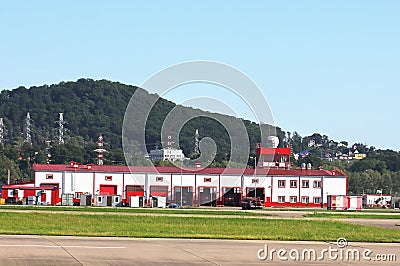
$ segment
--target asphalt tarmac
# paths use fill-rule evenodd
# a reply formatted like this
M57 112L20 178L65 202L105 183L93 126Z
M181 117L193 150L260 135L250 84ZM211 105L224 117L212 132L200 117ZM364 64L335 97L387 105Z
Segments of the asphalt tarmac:
M347 247L339 248L336 243L292 241L263 241L229 240L179 239L156 239L79 237L59 236L28 236L0 235L0 265L268 265L397 265L400 260L400 244L354 243L348 243ZM315 260L311 250L315 251ZM357 253L361 256L357 259L357 255L352 255Z

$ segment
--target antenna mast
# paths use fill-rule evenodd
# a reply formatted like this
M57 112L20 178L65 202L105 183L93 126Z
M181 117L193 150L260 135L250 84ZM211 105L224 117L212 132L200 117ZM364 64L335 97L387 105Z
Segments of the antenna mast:
M3 144L4 142L5 127L4 125L3 118L0 118L0 144Z
M63 113L59 113L59 120L55 122L58 124L57 131L58 129L58 143L60 144L64 144L64 124L67 122L65 122L63 117Z
M31 145L32 145L31 130L31 120L32 122L30 115L30 114L28 111L27 114L25 121L25 139L24 141L30 144Z
M196 129L195 134L195 142L194 151L196 154L200 153L199 144L199 138L200 138L198 129Z
M103 133L99 133L99 135L97 143L97 149L93 150L98 153L97 160L97 165L101 165L105 164L103 162L104 158L103 156L104 152L106 152L108 151L104 149L104 142L102 134Z

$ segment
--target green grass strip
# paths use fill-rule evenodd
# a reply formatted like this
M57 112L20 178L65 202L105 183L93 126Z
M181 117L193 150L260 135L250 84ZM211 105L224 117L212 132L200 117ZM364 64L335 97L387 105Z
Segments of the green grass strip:
M297 240L334 241L341 236L350 241L373 242L400 242L400 230L349 224L335 221L318 221L246 218L200 217L148 216L138 215L93 214L77 213L73 215L66 213L31 213L1 212L0 234L62 235L81 236L141 237L146 238L158 237L163 238L245 239L254 240Z
M207 209L194 208L192 209L180 209L164 208L166 209L158 208L137 208L121 207L117 208L105 207L83 207L75 206L77 207L53 206L26 206L28 205L17 206L13 205L13 206L6 205L4 206L0 206L0 210L15 210L38 211L49 211L82 212L103 212L132 213L146 213L169 214L171 215L176 214L205 215L227 215L250 216L254 216L258 217L263 216L271 216L271 214L260 212L236 210L229 210Z
M400 219L400 213L398 214L372 214L364 213L366 214L358 213L316 213L303 215L306 217L310 217L329 218L354 218L373 219Z

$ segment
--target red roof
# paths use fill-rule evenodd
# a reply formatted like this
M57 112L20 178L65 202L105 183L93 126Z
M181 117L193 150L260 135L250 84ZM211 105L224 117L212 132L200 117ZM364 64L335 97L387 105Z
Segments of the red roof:
M88 169L88 165L78 165L75 167L70 165L52 164L34 164L34 171L48 172L60 171L95 172L128 173L130 172L135 173L184 173L207 174L226 174L239 175L243 174L248 175L254 175L287 176L344 176L346 175L338 170L304 170L300 169L260 168L255 169L225 168L188 168L186 167L182 169L178 167L170 166L160 166L156 167L152 166L128 166L92 165Z
M12 189L29 190L51 190L54 188L47 186L43 186L35 187L33 183L28 183L30 184L24 184L26 185L20 184L16 184L4 185L3 184L2 189Z
M290 155L291 153L291 149L289 148L272 148L260 147L256 149L256 153L260 155Z

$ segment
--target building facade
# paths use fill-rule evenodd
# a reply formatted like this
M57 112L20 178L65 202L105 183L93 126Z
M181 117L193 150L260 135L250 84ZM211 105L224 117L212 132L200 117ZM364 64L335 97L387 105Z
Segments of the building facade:
M154 161L162 161L166 160L171 161L183 160L185 157L182 150L178 149L171 148L168 148L164 149L159 149L151 150L149 154L151 160Z
M50 205L61 204L62 194L73 194L74 201L78 202L82 195L92 195L93 197L103 195L119 195L122 199L122 204L129 205L131 196L141 196L148 201L153 197L159 196L166 197L168 203L176 203L183 206L240 206L244 197L259 198L264 207L296 206L311 207L319 207L326 206L328 195L347 195L347 177L337 170L278 169L235 169L215 168L195 169L182 169L175 167L148 167L136 166L132 167L122 166L81 165L73 163L69 165L34 164L34 179L32 183L23 185L11 185L3 187L3 198L16 198L16 200L26 197L26 195L38 197L37 202Z

